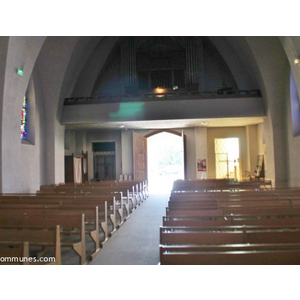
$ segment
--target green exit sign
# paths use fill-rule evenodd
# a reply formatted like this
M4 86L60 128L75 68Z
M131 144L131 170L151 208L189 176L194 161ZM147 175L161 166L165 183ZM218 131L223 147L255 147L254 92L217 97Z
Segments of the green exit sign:
M17 74L21 76L23 76L23 72L24 73L22 69L17 69Z

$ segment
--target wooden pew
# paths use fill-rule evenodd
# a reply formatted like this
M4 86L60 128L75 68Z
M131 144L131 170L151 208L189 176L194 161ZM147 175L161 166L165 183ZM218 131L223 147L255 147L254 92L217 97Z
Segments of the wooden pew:
M137 197L140 197L140 200L141 202L147 199L149 195L147 180L143 181L127 180L129 181L120 181L116 184L119 186L128 187L130 188L132 185L134 188L135 189L131 192L134 194L136 194Z
M287 199L291 199L291 200L300 198L300 193L291 191L288 191L279 193L271 192L272 191L266 192L253 192L249 193L245 191L245 192L236 193L234 192L230 193L226 192L200 192L178 193L172 193L170 196L170 201L179 201L184 199L187 201L203 201L216 200L220 201L231 200L231 201L236 200L254 200L252 201L263 199L268 200L266 199L274 200Z
M85 214L83 214L81 209L70 210L58 209L53 208L47 209L42 209L39 207L30 206L32 207L22 208L20 209L8 207L0 210L0 228L5 229L9 228L11 229L15 228L24 229L33 229L38 228L43 229L52 228L59 224L62 231L62 238L61 247L65 247L72 248L79 257L81 264L87 264L86 241L85 234L88 233L91 237L95 244L95 248L92 257L94 257L100 252L99 237L99 226L96 219L95 224L92 229L86 230L86 223ZM93 208L94 219L97 216L98 210ZM67 239L70 235L75 238L73 240Z
M74 208L79 208L83 209L88 208L92 209L98 207L99 220L101 227L104 232L106 241L108 235L113 233L119 227L123 224L124 220L123 209L121 208L116 208L116 203L115 198L110 195L110 197L96 197L80 195L80 196L65 195L63 196L55 194L49 194L46 196L29 196L23 195L19 196L10 196L0 197L0 209L5 207L9 208L9 207L13 208L12 205L16 208L29 208L33 206L46 209L53 208L64 208L67 204L69 209ZM111 232L108 234L108 207L110 210L109 216L112 226ZM118 223L116 213L117 211L121 219ZM109 207L106 203L109 202ZM122 200L121 202L121 206L122 208Z
M222 209L215 209L197 210L170 210L169 207L166 207L166 216L170 217L174 216L188 216L186 217L201 216L207 217L214 216L223 216L224 214Z
M300 233L300 224L296 225L270 225L242 226L208 226L194 227L164 226L160 227L160 260L161 264L206 264L210 265L217 264L295 264L300 264L300 245L299 241Z
M118 181L114 180L109 180L107 181L95 181L89 182L84 185L97 186L108 186L113 187L117 185L118 186L128 187L130 191L131 196L136 193L141 195L141 196L145 201L149 195L148 186L147 180L140 181L134 180L120 180ZM132 187L134 187L134 190L132 190Z
M141 193L141 197L145 200L148 196L149 195L148 186L147 180L139 181L134 180L122 181L109 180L107 181L91 181L86 183L78 184L71 183L55 185L45 186L41 186L40 188L40 192L47 191L52 191L50 190L66 187L74 187L78 189L80 189L81 186L83 190L86 188L104 188L109 189L110 187L110 190L117 191L121 188L126 188L126 190L122 189L124 196L128 197L127 192L128 190L131 197L133 196L137 196Z
M300 199L293 200L289 199L276 200L266 199L261 199L260 201L244 200L233 201L229 200L219 201L214 200L206 201L169 201L168 206L170 210L187 209L199 210L200 209L223 209L225 212L230 210L235 211L236 209L249 208L274 208L278 207L287 208L294 208L296 209L300 207Z
M254 191L247 190L243 191L224 191L218 187L218 192L212 190L208 191L197 191L189 190L185 192L172 192L160 232L160 252L161 264L290 264L300 264L300 248L298 244L300 236L300 189L287 189L262 191L258 189Z
M183 251L176 251L171 249L165 250L161 250L160 263L162 265L299 265L300 261L300 255L299 244L297 249L290 249L268 250L263 249L261 250L253 249L255 250L233 251L232 250L226 251Z
M0 203L0 212L5 210L6 212L17 213L17 208L21 214L25 212L28 214L36 213L48 215L55 214L65 214L65 215L77 213L84 213L89 223L95 222L94 228L90 229L90 235L95 243L95 252L97 255L100 243L101 248L108 241L109 236L113 235L122 224L122 218L117 222L115 199L113 197L112 206L108 208L107 201L103 203L97 200L89 202L88 199L77 199L60 197L58 202L55 195L53 198L53 203L51 203L51 198L43 200L39 199L39 197L29 197L29 199L23 197L24 202L20 203L16 203L13 201L8 201L4 203ZM99 224L104 236L104 240L99 241L99 228ZM120 215L122 210L118 208L119 213ZM97 214L98 218L94 216ZM99 208L100 206L100 213L99 214Z
M265 244L288 243L299 243L300 234L300 230L299 226L292 225L288 226L224 226L199 228L195 227L178 227L170 226L166 227L160 226L160 245L212 245L235 244Z
M18 226L17 228L26 230L29 229L34 229L38 228L43 229L48 229L53 228L57 225L59 225L61 229L61 237L63 238L61 241L61 247L65 247L72 248L78 256L81 264L86 264L87 262L86 250L85 227L85 218L84 214L80 214L64 215L47 215L49 216L41 215L28 215L24 217L21 217L23 221L23 224ZM6 229L8 228L12 229L17 227L13 226L11 222L16 221L17 216L10 216L11 221L7 220L6 224L1 220L2 225L1 227ZM76 238L72 240L65 238L70 236L69 235ZM1 219L5 219L3 215ZM11 225L12 226L8 226L10 222Z
M162 226L180 226L193 227L214 226L244 225L246 226L257 225L300 225L300 215L289 215L285 216L279 215L268 215L258 214L260 215L250 216L236 217L231 215L225 216L197 217L179 216L174 216L172 217L164 216L162 222Z
M124 221L124 207L128 217L130 212L129 207L129 199L127 205L123 205L123 195L124 190L128 191L128 183L116 187L101 189L94 186L81 186L79 191L78 186L68 185L62 185L58 187L57 185L44 186L45 193L38 193L35 195L5 195L0 196L0 214L4 214L10 216L18 215L12 222L22 228L28 228L30 221L32 225L37 223L37 217L34 217L35 214L40 214L39 218L53 218L53 214L61 215L62 218L73 214L75 210L78 212L84 211L90 219L85 221L86 225L92 223L99 224L99 220L100 214L96 217L89 214L93 207L104 205L104 222L100 222L104 235L104 240L101 244L101 248L104 243ZM99 225L96 225L95 230L88 230L88 232L95 243L95 255L100 250L99 235ZM111 222L112 230L108 233L108 208L113 212L109 216ZM129 191L126 195L127 199L131 198L134 202L133 192L129 198ZM120 194L119 206L118 208L115 199ZM106 196L106 200L109 194L113 201L103 201ZM0 222L7 227L8 223L4 224L5 217ZM132 207L137 204L137 199L136 203L132 202ZM105 196L102 194L103 191L107 191ZM77 247L73 251L78 252ZM83 190L88 192L83 194ZM112 204L108 207L107 203ZM39 224L45 224L40 221ZM75 232L73 230L68 233ZM118 211L118 218L116 213Z
M3 242L0 245L0 259L1 257L0 263L1 265L5 264L9 264L10 266L11 264L28 265L29 263L29 246L28 242L20 242L19 246L14 243L13 247L8 241L8 245L5 246Z
M251 244L242 243L238 244L210 244L206 245L202 244L192 244L168 245L160 244L160 258L163 254L163 252L205 252L218 251L216 252L225 251L250 251L273 250L284 250L289 249L300 250L300 243L265 243Z
M228 215L241 216L250 215L254 216L259 214L263 214L263 213L271 215L292 215L300 213L299 207L284 207L280 206L274 207L269 206L267 207L262 206L260 207L227 207L229 208L224 207L215 209L198 209L198 210L186 208L184 209L170 209L168 206L166 209L166 216L205 216L209 217L214 216L224 216Z
M195 191L226 191L251 190L251 191L258 190L265 185L260 182L238 182L226 180L215 179L213 180L178 180L174 182L172 189L172 193L177 192L177 193Z
M41 187L40 191L36 192L38 196L54 195L54 194L63 195L72 195L77 197L82 196L92 196L107 197L114 196L118 202L122 200L122 204L125 208L127 212L127 217L130 215L131 211L135 209L139 203L135 196L130 196L130 191L124 187L111 187L103 186L105 187L90 186L92 185L84 186L72 186L66 185L68 186L47 186ZM131 210L130 207L130 202L131 204Z
M193 227L171 226L160 226L160 245L211 245L234 244L257 244L266 243L270 244L283 243L295 243L299 242L300 232L300 225L264 225L244 226L246 225L238 226L213 226Z
M209 187L214 186L217 184L229 184L233 181L229 179L215 179L195 180L189 180L177 179L179 180L175 180L172 187L172 191L190 191L197 190L197 188L202 187Z
M57 225L53 228L48 230L32 229L0 229L0 237L1 257L16 257L15 255L22 254L21 256L16 256L18 257L22 257L22 261L27 262L23 264L33 263L37 263L36 258L29 258L29 250L30 246L35 245L41 246L54 247L55 259L56 260L48 264L61 264L61 252L60 231L60 227L61 226ZM18 247L23 246L20 248Z
M214 199L231 198L229 199L238 198L236 199L243 198L253 198L253 196L258 197L262 197L260 196L266 197L268 196L274 199L285 197L285 198L290 197L295 197L300 195L300 189L296 188L288 188L286 189L274 189L264 190L252 191L241 191L225 192L205 191L207 192L201 191L175 192L171 192L171 198L182 198L183 196L187 199L200 199L198 198L205 199Z

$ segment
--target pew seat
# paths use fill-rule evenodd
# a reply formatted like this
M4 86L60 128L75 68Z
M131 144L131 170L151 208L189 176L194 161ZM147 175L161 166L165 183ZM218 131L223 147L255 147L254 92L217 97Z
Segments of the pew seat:
M171 251L173 250L164 251L161 256L161 265L298 265L300 262L300 248L296 249L270 250L259 250L227 251Z
M15 229L17 228L9 229L0 229L0 249L1 257L11 258L14 257L22 257L25 263L23 264L34 263L39 263L40 258L30 257L29 251L31 246L53 247L55 256L53 260L50 260L49 264L61 264L61 245L60 226L56 225L55 227L47 229ZM16 263L20 262L19 260L17 261L9 261L9 263ZM30 258L30 262L26 260ZM2 263L7 263L7 260ZM20 256L14 256L16 255L22 255ZM1 260L0 264L2 264Z

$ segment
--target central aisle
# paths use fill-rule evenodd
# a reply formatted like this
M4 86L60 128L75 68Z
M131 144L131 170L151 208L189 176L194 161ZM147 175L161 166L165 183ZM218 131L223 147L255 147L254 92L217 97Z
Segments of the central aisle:
M150 194L147 200L142 203L131 215L130 217L106 243L101 251L95 259L88 264L93 265L157 265L159 262L159 228L162 224L162 217L165 216L167 204L169 198L169 194L164 194L160 195L156 194Z

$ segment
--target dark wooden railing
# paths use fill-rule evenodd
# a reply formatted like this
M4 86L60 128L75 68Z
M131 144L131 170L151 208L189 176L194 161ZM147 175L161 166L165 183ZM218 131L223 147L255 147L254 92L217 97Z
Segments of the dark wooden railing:
M190 92L182 92L160 93L142 93L122 95L103 95L91 97L81 97L65 98L64 105L77 105L96 104L113 103L130 102L151 101L174 100L188 100L207 99L230 98L260 97L262 97L260 90L226 90L222 91L217 89L216 91L202 92L198 91Z

